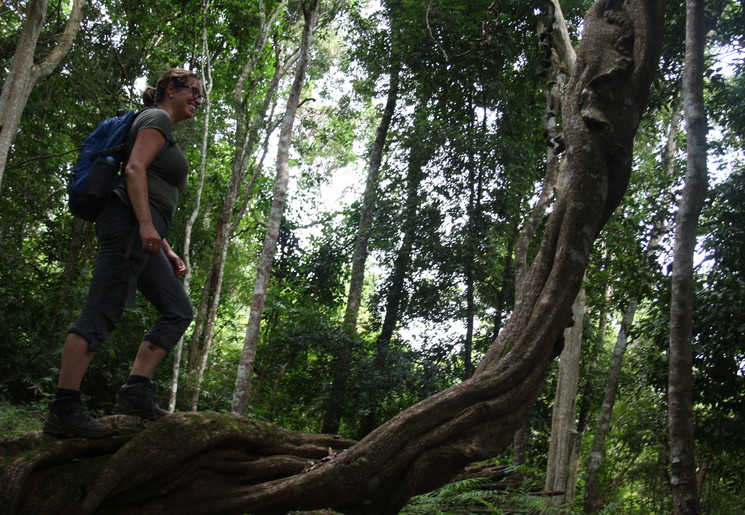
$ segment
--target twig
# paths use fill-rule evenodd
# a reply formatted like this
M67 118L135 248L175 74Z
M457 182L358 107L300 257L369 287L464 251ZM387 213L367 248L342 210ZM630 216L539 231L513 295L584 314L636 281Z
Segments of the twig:
M43 155L28 159L12 166L6 168L6 171L21 167L29 163L46 159L57 157L61 157L68 154L80 151L81 147L59 153Z

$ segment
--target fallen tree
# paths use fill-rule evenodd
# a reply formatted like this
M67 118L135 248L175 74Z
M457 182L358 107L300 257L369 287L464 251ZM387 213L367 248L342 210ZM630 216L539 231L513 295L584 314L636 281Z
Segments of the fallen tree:
M1 445L0 502L13 513L75 512L82 513L284 513L291 510L331 508L347 513L395 513L413 496L448 482L469 463L497 455L507 447L542 388L549 362L560 351L562 331L570 321L571 307L581 284L592 243L622 198L630 175L633 142L660 54L664 0L603 0L595 3L587 14L584 33L562 111L566 145L567 179L547 224L540 250L525 278L525 287L509 320L472 377L405 410L355 444L326 435L307 435L228 415L179 413L145 426L117 420L117 433L100 441L79 440L59 441L34 433Z

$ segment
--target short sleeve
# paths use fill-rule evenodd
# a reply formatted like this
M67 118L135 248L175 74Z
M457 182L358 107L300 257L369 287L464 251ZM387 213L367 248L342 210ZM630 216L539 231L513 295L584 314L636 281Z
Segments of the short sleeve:
M175 142L172 132L172 125L170 117L166 111L156 108L146 109L138 115L134 122L132 131L130 134L135 135L140 131L147 128L153 128L159 130L170 143Z

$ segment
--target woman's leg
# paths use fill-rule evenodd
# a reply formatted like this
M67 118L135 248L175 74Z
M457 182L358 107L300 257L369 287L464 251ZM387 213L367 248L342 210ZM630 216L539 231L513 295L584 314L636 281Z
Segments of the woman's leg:
M158 364L167 354L166 350L151 343L144 340L140 345L131 370L130 375L140 376L149 378Z
M113 431L111 427L95 420L86 409L80 390L83 377L98 346L107 337L122 314L127 297L132 275L137 267L129 255L137 226L131 211L117 200L111 200L96 224L100 247L86 302L75 324L69 328L63 349L57 390L44 426L44 432L58 436L102 437Z
M75 333L68 333L63 349L60 369L60 373L57 384L58 388L70 390L80 390L82 379L93 357L94 352L88 349L89 345L87 340Z
M170 349L176 344L191 321L193 312L189 298L163 251L154 256L150 257L138 278L138 288L160 313L159 318L145 336L137 352L127 383L121 388L117 397L117 403L114 409L115 413L130 414L153 420L165 415L167 411L161 409L152 398L149 379L154 370Z
M163 250L150 258L138 278L137 288L157 310L160 316L145 335L143 340L163 349L167 352L174 347L187 329L193 318L193 309L189 298L182 284L165 254Z
M117 395L117 401L113 411L116 414L134 415L149 420L156 420L169 412L161 409L154 400L150 388L150 377L156 367L166 355L168 351L144 340L140 345L127 381L120 389Z
M112 432L111 426L95 420L86 409L80 390L82 379L93 357L93 351L89 350L89 342L84 338L74 333L68 333L63 349L57 389L56 393L43 427L44 432L56 436L81 436L91 438L97 438L105 436Z

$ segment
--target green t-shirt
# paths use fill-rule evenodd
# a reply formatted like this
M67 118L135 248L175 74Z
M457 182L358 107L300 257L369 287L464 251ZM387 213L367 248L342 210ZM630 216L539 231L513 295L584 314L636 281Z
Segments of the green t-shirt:
M172 134L172 125L170 117L166 112L158 108L146 109L137 116L128 134L127 144L131 149L134 144L139 131L148 128L154 128L160 131L166 138L166 144L147 169L148 189L149 202L159 210L170 225L178 204L179 194L186 188L189 166L187 160L175 141Z

